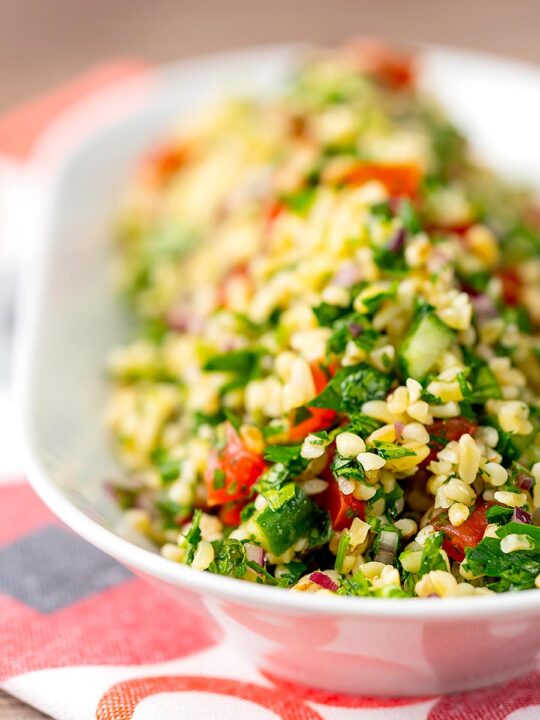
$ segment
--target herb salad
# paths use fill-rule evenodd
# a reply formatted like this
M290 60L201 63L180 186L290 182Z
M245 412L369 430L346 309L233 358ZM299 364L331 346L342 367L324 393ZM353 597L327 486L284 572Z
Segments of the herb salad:
M540 402L540 215L530 196L475 164L464 138L435 103L415 86L414 61L372 45L316 54L299 67L280 96L265 101L241 98L220 103L143 159L125 196L118 227L117 268L124 295L136 321L135 338L110 355L111 397L106 418L124 474L110 488L125 510L125 525L151 541L170 560L210 572L297 591L373 597L455 597L540 587Z

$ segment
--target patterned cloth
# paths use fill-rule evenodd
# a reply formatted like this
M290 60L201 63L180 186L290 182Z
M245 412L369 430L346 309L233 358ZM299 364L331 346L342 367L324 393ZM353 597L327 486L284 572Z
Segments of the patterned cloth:
M63 526L44 506L25 483L0 485L0 687L59 720L270 720L529 720L540 719L540 673L534 673L504 686L447 697L391 699L337 695L296 686L262 674L217 639L220 631L197 618L193 612L137 577ZM0 119L0 153L12 160L28 160L43 128L66 107L104 85L110 85L129 74L143 71L143 64L127 62L100 67L83 78Z
M3 688L60 720L185 720L270 720L275 717L288 720L529 720L540 717L540 674L531 674L509 685L450 697L392 699L342 696L296 686L260 673L235 654L233 649L215 642L216 629L204 624L189 610L139 578L68 530L50 513L25 483L0 486L0 683Z

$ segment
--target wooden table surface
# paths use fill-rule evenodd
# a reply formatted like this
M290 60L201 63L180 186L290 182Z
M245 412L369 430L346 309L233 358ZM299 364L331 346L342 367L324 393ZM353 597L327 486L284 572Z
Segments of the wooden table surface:
M330 42L356 34L381 36L393 40L405 39L449 44L505 54L540 63L540 3L535 0L453 0L449 3L432 0L275 0L263 3L246 0L116 0L75 0L0 0L0 112L73 76L105 58L127 56L162 62L192 54L244 45L297 40ZM0 720L33 720L46 717L0 692Z

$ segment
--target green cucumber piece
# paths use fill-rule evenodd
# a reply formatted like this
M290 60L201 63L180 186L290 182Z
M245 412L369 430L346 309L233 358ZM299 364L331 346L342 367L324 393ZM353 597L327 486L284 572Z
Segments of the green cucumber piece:
M297 485L294 496L275 511L268 506L252 519L257 526L261 536L261 543L265 549L278 556L293 546L296 541L303 537L308 537L309 547L325 544L330 539L331 529L328 513L316 505Z
M400 362L404 376L420 380L424 378L433 367L437 361L453 342L454 332L440 320L432 311L420 316L413 324L404 340L399 354Z

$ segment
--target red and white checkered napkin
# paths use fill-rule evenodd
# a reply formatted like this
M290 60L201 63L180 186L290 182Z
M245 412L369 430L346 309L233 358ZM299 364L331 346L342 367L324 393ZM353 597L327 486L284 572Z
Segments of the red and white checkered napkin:
M236 654L234 648L214 642L218 634L186 608L138 578L64 527L45 507L25 483L0 484L0 687L60 720L270 720L278 718L289 720L531 720L540 717L540 673L535 673L501 687L447 697L391 699L337 695L296 686L266 677ZM42 129L65 107L104 85L114 83L127 74L146 72L141 64L121 63L102 67L73 84L0 119L0 155L27 161Z

